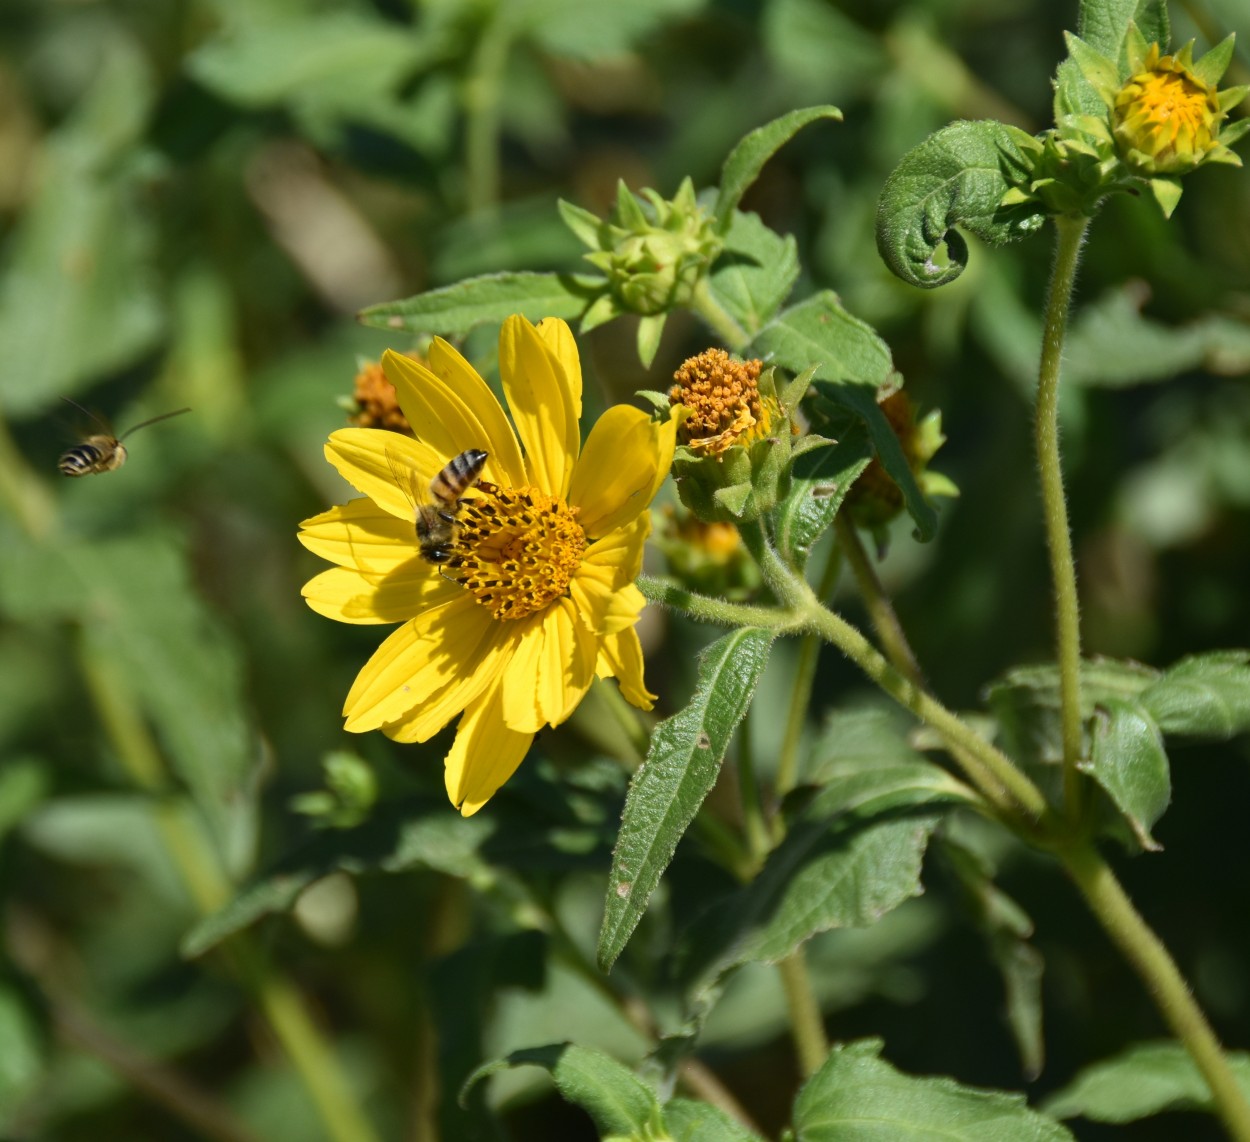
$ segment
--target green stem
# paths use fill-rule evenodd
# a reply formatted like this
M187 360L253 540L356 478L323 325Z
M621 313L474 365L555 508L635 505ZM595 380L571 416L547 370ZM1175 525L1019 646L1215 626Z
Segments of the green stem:
M712 294L706 277L703 277L695 288L690 304L691 310L705 321L731 351L741 351L751 342L751 334L740 325L733 316L724 309Z
M894 608L854 525L843 511L835 519L835 529L839 545L852 569L861 597L886 656L897 669L918 686L923 685L923 675Z
M779 962L777 966L785 991L793 1036L800 1066L804 1077L809 1077L821 1067L828 1055L829 1047L818 1002L811 984L802 948Z
M862 634L838 615L827 610L813 599L807 610L812 629L836 646L885 692L943 736L957 761L969 754L977 764L973 767L964 766L965 772L982 794L1007 818L1023 818L1019 825L1030 834L1047 813L1047 804L1041 792L1006 756L953 713L891 665Z
M493 10L476 46L464 95L466 121L465 132L468 212L472 215L496 210L500 197L500 146L501 124L500 105L504 74L512 41L512 29L503 4Z
M1078 822L1081 812L1081 775L1078 768L1082 750L1080 675L1081 658L1078 595L1061 466L1058 417L1061 359L1068 313L1081 250L1089 218L1060 216L1056 219L1057 237L1055 260L1046 303L1036 411L1035 434L1046 535L1055 598L1057 655L1059 670L1065 804L1070 822Z
M771 847L772 837L765 817L759 781L751 738L751 707L748 708L739 727L739 753L738 760L739 794L747 838L754 864L757 869L763 864Z
M638 711L626 701L615 682L604 679L596 679L592 684L597 694L606 706L620 729L631 754L628 763L631 772L637 769L645 759L650 746L650 735L638 716Z
M749 626L783 630L790 629L801 623L793 614L780 608L738 604L693 593L671 581L641 574L636 582L648 602L676 609L697 620L731 626Z
M1091 845L1081 844L1058 852L1061 860L1102 926L1145 984L1164 1019L1191 1056L1211 1090L1216 1109L1232 1137L1242 1142L1250 1142L1250 1106L1236 1081L1221 1046L1165 946L1138 913L1108 865Z
M797 784L798 751L810 704L821 642L815 633L809 632L802 637L797 659L785 729L779 753L776 783L777 800L784 798ZM835 547L830 552L817 589L817 598L824 600L831 594L841 567L840 551Z

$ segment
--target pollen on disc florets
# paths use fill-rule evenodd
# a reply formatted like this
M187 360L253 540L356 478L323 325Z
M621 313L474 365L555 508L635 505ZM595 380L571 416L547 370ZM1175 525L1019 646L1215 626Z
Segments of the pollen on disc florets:
M762 368L761 360L740 361L733 358L723 349L713 348L688 359L677 371L669 395L671 404L683 406L689 414L678 429L678 441L698 452L716 456L735 444L744 443L767 436L771 428L774 411L759 391L758 382Z
M457 549L453 574L497 620L519 619L538 611L563 596L580 564L588 542L576 517L577 511L562 500L531 487L507 489L485 484L463 503L458 520Z
M1113 133L1129 161L1157 173L1179 173L1199 165L1205 156L1219 145L1220 124L1223 117L1216 88L1205 83L1173 55L1161 56L1158 44L1152 44L1140 70L1126 82L1115 96L1113 112Z

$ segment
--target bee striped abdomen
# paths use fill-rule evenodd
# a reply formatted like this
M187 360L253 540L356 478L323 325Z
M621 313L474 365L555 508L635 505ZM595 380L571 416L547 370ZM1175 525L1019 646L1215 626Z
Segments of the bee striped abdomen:
M126 449L115 437L98 435L89 438L66 451L59 459L58 466L60 473L70 478L116 470L126 461Z

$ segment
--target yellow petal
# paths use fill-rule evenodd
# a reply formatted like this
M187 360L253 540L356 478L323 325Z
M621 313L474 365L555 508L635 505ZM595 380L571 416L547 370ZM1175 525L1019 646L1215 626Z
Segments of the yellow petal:
M429 482L446 461L429 446L397 433L379 429L347 428L333 432L325 448L326 457L350 484L394 516L413 522L415 503L425 501Z
M450 601L426 610L391 633L360 671L344 703L345 727L349 732L365 732L396 720L458 679L470 678L480 658L490 649L492 628L498 624L466 593L460 593Z
M601 641L597 667L597 675L602 678L617 677L622 695L632 704L642 710L651 710L656 696L646 690L643 678L643 657L641 647L636 631L631 627L614 635L608 636Z
M319 574L303 586L302 594L312 610L338 621L360 624L398 623L413 617L426 608L447 600L458 588L442 579L435 571L411 573L402 572L386 576L367 575L351 568L336 567Z
M574 337L568 324L559 318L545 318L537 324L536 329L563 366L571 395L574 414L580 421L582 411L582 399L583 381L578 351Z
M565 498L580 445L579 428L571 382L564 364L534 327L522 317L515 315L505 320L500 334L499 349L500 371L506 398L524 448L530 479L539 489Z
M629 584L618 590L610 590L591 579L576 579L570 585L570 593L576 612L587 630L598 635L612 634L636 624L642 609L645 605L645 599L635 586Z
M401 519L380 507L372 499L356 499L304 521L297 539L310 551L340 566L356 568L370 574L385 575L402 566L419 562L413 518Z
M502 715L502 684L490 690L467 709L459 724L455 741L445 760L445 783L451 802L467 817L477 812L517 769L529 748L534 734L514 731L505 726Z
M415 706L400 718L381 727L386 736L401 742L419 742L428 740L488 689L496 685L515 648L513 636L506 623L494 623L481 653L473 658L471 671L458 674L451 682L427 701Z
M516 652L505 667L502 680L503 695L501 709L506 726L516 731L534 733L545 725L557 725L566 720L582 699L594 676L598 647L596 637L580 619L572 600L564 597L539 614L524 633Z
M656 423L646 412L624 405L617 405L608 409L596 423L587 440L585 449L573 473L568 498L570 505L580 507L579 521L589 538L598 538L630 522L647 508L671 466L675 437L675 422Z
M498 400L472 366L447 342L436 338L429 349L429 366L389 350L381 361L388 379L395 386L400 405L418 437L442 457L444 462L468 449L480 449L490 454L484 473L486 479L516 488L526 484L525 471L517 439Z
M611 531L587 548L577 572L578 576L590 577L616 590L635 580L641 570L646 538L650 533L651 525L650 513L646 511L626 526Z

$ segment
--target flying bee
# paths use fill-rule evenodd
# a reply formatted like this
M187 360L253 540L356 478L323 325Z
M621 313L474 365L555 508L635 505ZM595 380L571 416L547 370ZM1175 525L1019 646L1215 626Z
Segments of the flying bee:
M69 398L63 397L65 401L92 418L103 431L86 436L82 441L62 454L58 462L59 471L66 477L76 477L107 472L120 468L128 457L123 441L135 432L151 424L191 411L188 407L162 414L132 427L119 437L114 435L109 425L101 418Z
M469 449L452 458L431 480L428 490L428 499L419 501L414 495L409 497L414 508L416 533L420 558L441 567L454 557L458 514L465 493L478 484L488 456L484 450ZM388 453L392 471L402 488L403 480Z

